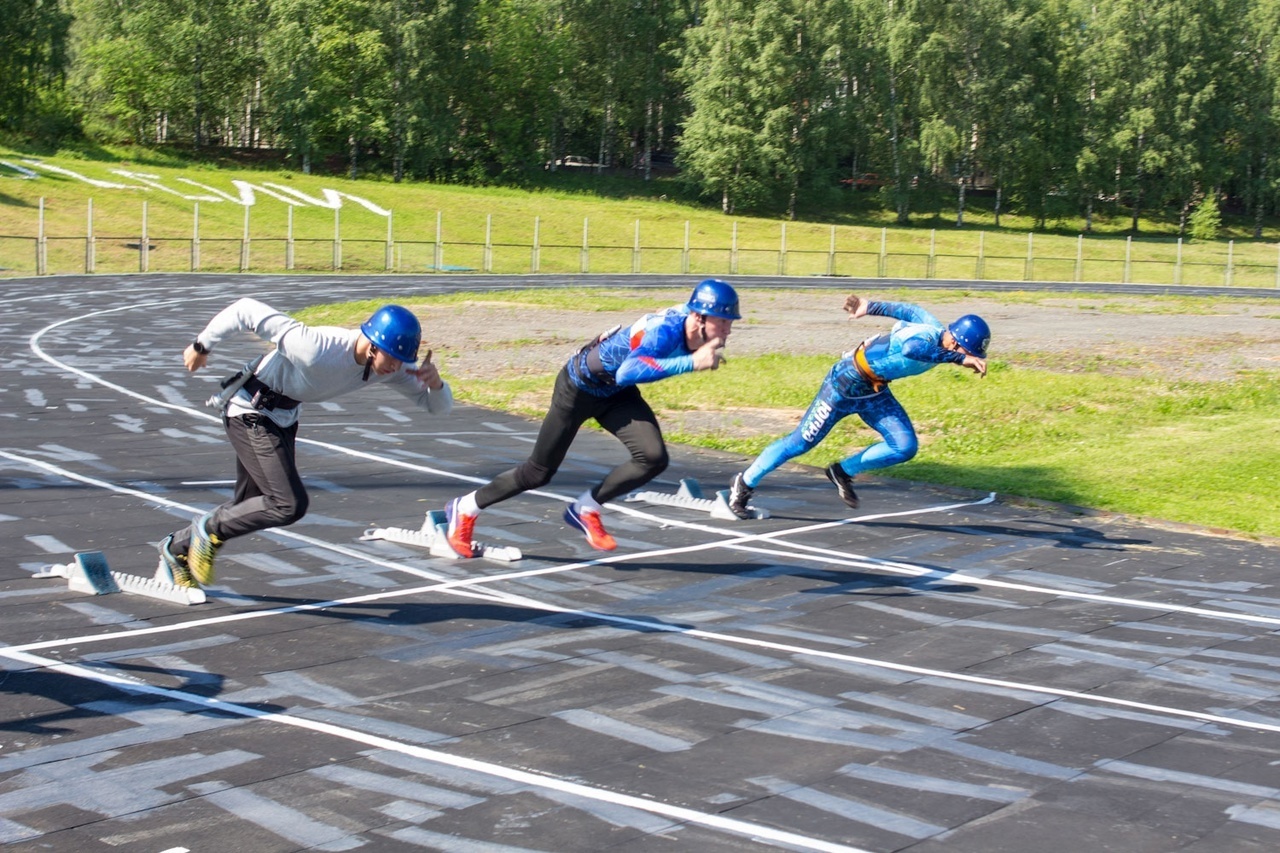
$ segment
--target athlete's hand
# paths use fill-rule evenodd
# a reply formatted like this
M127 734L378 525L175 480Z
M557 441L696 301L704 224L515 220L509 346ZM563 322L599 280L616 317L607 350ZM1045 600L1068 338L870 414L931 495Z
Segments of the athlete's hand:
M206 366L208 359L208 353L198 353L191 344L187 346L183 353L183 358L186 369L190 372L194 372Z
M972 370L981 377L985 377L987 370L987 366L986 359L966 354L961 366Z
M444 383L432 361L433 350L429 349L421 365L416 368L407 371L432 391L438 390L443 387Z
M718 369L721 363L727 361L724 356L724 338L716 337L707 341L693 353L694 371Z
M857 319L866 315L869 307L869 301L862 298L855 294L852 294L846 298L843 309L851 315L850 319Z

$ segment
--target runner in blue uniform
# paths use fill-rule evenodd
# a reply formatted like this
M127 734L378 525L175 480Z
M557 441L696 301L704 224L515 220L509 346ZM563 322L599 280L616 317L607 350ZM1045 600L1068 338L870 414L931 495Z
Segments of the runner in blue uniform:
M814 449L840 420L855 413L884 439L825 470L847 506L857 509L859 502L853 487L853 477L864 471L888 467L914 458L918 448L917 436L909 417L888 386L890 382L923 373L942 363L960 365L985 377L990 328L978 315L964 315L946 327L923 308L910 303L871 301L850 294L843 307L853 320L869 315L890 317L898 321L889 331L872 336L833 365L796 429L768 446L745 471L734 476L729 495L730 508L740 519L753 517L747 502L764 477L787 461Z
M650 481L668 467L668 455L656 417L637 386L692 371L717 369L723 360L723 349L734 320L740 319L738 296L732 286L722 280L706 279L696 286L688 302L641 318L632 325L609 330L582 347L558 373L551 401L529 459L477 490L452 500L447 507L449 544L460 556L473 557L473 529L481 509L547 484L560 467L581 425L592 418L626 445L631 458L613 469L599 484L581 494L564 512L566 522L582 531L593 548L613 551L617 543L600 523L601 505Z

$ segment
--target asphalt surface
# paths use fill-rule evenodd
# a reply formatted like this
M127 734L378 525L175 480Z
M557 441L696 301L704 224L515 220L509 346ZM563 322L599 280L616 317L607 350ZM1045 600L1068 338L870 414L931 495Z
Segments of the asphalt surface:
M284 308L512 281L477 278L158 276L24 279L0 282L0 549L0 843L15 851L293 851L297 850L590 851L838 850L989 853L996 851L1269 851L1280 849L1280 548L883 479L862 487L863 509L850 513L818 470L788 465L769 478L757 501L770 519L724 522L695 507L619 501L605 516L620 549L596 553L560 520L564 504L621 457L611 437L584 431L552 485L494 507L479 518L478 539L522 551L519 562L449 559L409 543L361 538L370 527L418 528L425 513L524 458L537 424L472 407L435 419L382 388L305 409L299 454L312 512L295 526L235 540L223 549L206 604L187 606L132 594L85 595L35 573L100 550L116 572L151 576L159 538L227 497L235 459L215 417L200 404L252 343L221 346L210 370L188 376L177 355L210 315L241 294ZM681 477L723 489L744 459L674 446L671 469L649 489L674 494Z

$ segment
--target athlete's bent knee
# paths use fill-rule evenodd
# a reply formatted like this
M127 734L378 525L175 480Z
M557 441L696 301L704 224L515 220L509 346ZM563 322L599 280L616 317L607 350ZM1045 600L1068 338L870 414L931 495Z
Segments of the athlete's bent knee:
M556 471L546 466L526 461L515 469L515 479L518 486L524 491L540 488L548 484Z
M654 455L648 456L641 460L642 465L644 465L646 471L652 477L656 477L665 471L668 467L670 463L670 457L664 447L660 452Z
M274 502L266 509L266 513L269 517L272 526L286 526L301 520L309 509L309 497L304 493L288 499Z
M910 460L916 456L918 451L918 441L913 437L909 440L901 443L897 446L892 448L894 459L894 464L898 464L906 462Z

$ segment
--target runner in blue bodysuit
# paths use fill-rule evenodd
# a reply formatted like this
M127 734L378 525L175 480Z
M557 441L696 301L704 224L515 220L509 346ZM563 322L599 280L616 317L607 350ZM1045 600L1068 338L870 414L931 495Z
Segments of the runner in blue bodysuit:
M917 436L908 416L889 388L890 382L925 372L942 363L958 364L985 377L990 329L977 315L965 315L946 327L921 307L909 303L870 301L851 294L843 306L853 320L867 315L888 316L898 321L891 330L869 338L834 364L794 432L771 443L745 471L736 475L730 489L730 508L740 519L753 517L748 501L764 477L787 461L814 449L840 420L855 413L884 439L827 468L826 473L849 508L858 508L858 499L853 487L853 477L864 471L891 466L912 459L918 450Z
M529 459L475 491L451 501L447 508L449 546L462 557L473 557L472 535L476 519L482 509L549 482L563 461L581 425L591 418L622 441L630 452L630 459L613 469L601 483L585 492L565 510L565 521L583 532L592 548L613 551L617 543L600 522L601 505L650 481L668 467L668 455L655 414L641 395L638 385L697 370L716 370L723 359L723 348L734 320L740 319L737 294L727 282L709 278L696 286L688 302L641 318L629 327L612 329L589 342L570 359L557 376L551 401Z

